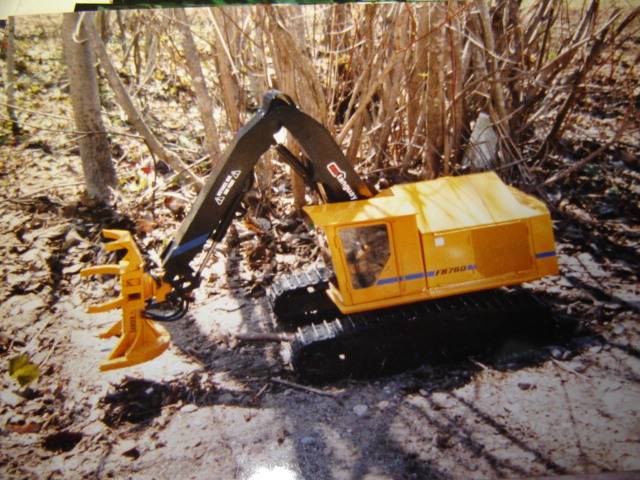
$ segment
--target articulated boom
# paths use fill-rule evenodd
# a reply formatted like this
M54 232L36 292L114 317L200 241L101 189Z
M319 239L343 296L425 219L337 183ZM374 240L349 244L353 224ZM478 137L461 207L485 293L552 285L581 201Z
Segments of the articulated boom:
M299 110L288 96L276 91L270 91L264 96L262 108L246 125L242 127L213 170L190 211L163 255L163 268L165 272L165 279L177 289L192 289L198 285L189 266L190 262L210 238L217 242L223 238L244 196L252 186L254 166L265 152L276 143L274 136L282 127L286 128L298 142L308 157L308 162L302 162L285 147L278 144L276 150L282 159L304 178L308 184L318 189L325 201L330 202L364 199L373 196L373 191L357 174L329 133L321 124Z

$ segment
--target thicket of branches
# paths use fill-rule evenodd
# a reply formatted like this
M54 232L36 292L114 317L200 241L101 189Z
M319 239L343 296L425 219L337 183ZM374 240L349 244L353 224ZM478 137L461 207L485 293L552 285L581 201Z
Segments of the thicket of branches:
M223 7L182 10L117 11L86 15L81 20L111 89L102 93L108 107L111 95L154 155L179 172L187 172L197 183L207 169L202 160L206 154L215 163L228 140L255 111L265 90L277 88L292 96L301 108L326 125L361 172L383 174L393 180L421 177L428 178L457 172L477 137L471 135L473 125L481 111L489 117L497 142L493 167L516 170L526 176L531 165L543 163L568 126L574 108L596 70L609 69L612 79L631 37L637 33L640 8L602 10L598 0L574 1L535 0L451 1L444 3L351 4L339 5ZM203 139L201 151L182 151L164 134L162 112L153 110L163 95L167 102L197 103ZM294 193L298 205L304 200L303 186L294 180ZM269 178L269 164L261 167L260 177Z

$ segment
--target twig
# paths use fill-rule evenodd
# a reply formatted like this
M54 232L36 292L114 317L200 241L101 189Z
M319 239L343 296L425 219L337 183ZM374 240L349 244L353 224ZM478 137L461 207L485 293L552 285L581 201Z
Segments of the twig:
M239 78L239 70L236 66L227 43L227 42L222 33L214 15L212 7L207 11L211 21L213 25L217 35L220 43L223 49L232 68L232 74ZM218 9L218 10L224 14L223 9ZM242 30L236 25L237 29L242 32Z
M157 182L151 189L146 191L142 197L141 201L145 201L154 196L158 190L163 189L168 185L170 185L180 177L183 173L185 172L181 170L176 172L170 177L161 183ZM164 197L170 196L178 199L189 205L192 201L185 197L169 191L165 191L160 194ZM209 153L191 164L191 168L194 168L210 158Z
M36 341L44 330L51 324L52 320L48 320L44 322L44 323L32 338L30 339L28 345L27 343L24 349L24 352L26 352L34 345Z
M43 127L28 123L24 122L20 122L20 124L32 128L39 130L48 131L59 133L64 133L80 135L99 134L105 133L98 131L80 131L68 129L55 129ZM115 135L125 136L134 138L143 139L143 137L139 135L122 132L114 131L110 129L106 129L107 133ZM18 120L13 120L3 114L0 114L0 118L1 117L14 123L18 123Z
M482 370L487 371L491 370L489 367L478 361L473 359L473 358L468 359L474 364L480 367Z
M585 379L589 378L584 375L571 368L564 365L562 363L557 360L552 358L551 360L553 364L557 366L567 372L575 375L581 378Z
M48 185L48 186L31 192L27 192L21 199L28 199L28 198L43 192L48 191L52 189L63 188L75 187L84 185L85 183L83 180L78 182L74 182L65 184L53 185Z
M581 169L594 159L601 155L601 154L618 141L618 139L622 134L625 129L632 107L630 103L624 116L613 138L588 155L571 166L548 179L538 186L549 186L569 176L575 172Z
M593 42L585 60L572 74L569 78L570 92L561 107L548 134L535 155L536 159L540 160L548 153L550 146L554 144L557 138L563 131L565 124L565 120L578 99L578 94L583 91L580 86L590 69L595 65L596 61L605 45L607 36L609 33L609 28L615 19L619 16L620 12L615 12L601 29L600 29Z
M4 199L0 199L0 203L12 203L20 205L33 205L35 201L36 200L28 199L22 199L6 198Z
M60 337L57 337L54 341L52 346L49 350L48 354L47 355L39 364L39 366L41 366L45 365L51 356L53 352L59 343Z
M67 122L71 122L72 120L70 117L41 112L36 111L21 107L18 106L13 103L11 103L0 101L0 105L2 105L14 109L34 114L39 116L43 116L57 119L66 121Z
M258 392L254 395L253 400L255 402L261 398L270 386L269 383L267 383L263 385Z
M238 333L233 336L238 340L249 342L288 342L293 339L293 335L284 333L254 333L249 332L245 333Z
M111 453L113 448L113 443L109 442L106 445L98 463L98 465L95 471L95 478L99 478L102 477L103 470L107 459Z
M387 65L370 86L368 91L359 101L358 107L346 123L343 125L341 130L336 137L338 144L342 143L346 137L349 131L366 109L368 105L384 81L387 76L393 69L397 63L404 58L404 53L415 45L418 41L428 37L436 32L452 19L460 15L466 10L472 6L470 2L457 10L448 14L445 19L422 36L411 41L406 45L395 51L387 61Z
M337 400L339 398L336 394L318 389L282 379L277 377L274 377L270 379L271 382L283 385L292 388L327 397L332 398Z
M482 50L483 52L492 57L496 60L506 64L507 63L515 65L518 65L518 63L502 56L498 55L495 51L491 50L468 34L461 31L457 28L455 28L450 25L445 25L445 28L461 35L472 44Z
M517 160L500 166L494 167L494 170L498 171L502 170L528 162L531 158L522 158L519 160Z
M79 44L87 41L87 38L80 40L79 37L82 27L82 23L85 15L85 12L81 12L78 17L74 31L72 35L72 41Z
M6 69L5 80L5 90L8 103L4 104L7 108L7 113L12 122L12 131L14 138L17 138L20 133L20 128L14 108L10 105L15 103L14 89L15 79L15 18L9 17L7 27L6 25L5 46Z

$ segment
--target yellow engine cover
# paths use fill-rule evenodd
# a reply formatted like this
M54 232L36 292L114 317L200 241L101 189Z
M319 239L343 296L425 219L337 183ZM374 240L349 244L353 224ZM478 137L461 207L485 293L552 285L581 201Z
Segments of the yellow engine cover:
M343 313L351 313L485 289L517 284L558 273L556 254L551 221L548 209L539 200L503 183L494 171L457 177L444 177L433 180L394 186L371 199L304 207L311 220L326 233L337 281L329 290L329 295Z

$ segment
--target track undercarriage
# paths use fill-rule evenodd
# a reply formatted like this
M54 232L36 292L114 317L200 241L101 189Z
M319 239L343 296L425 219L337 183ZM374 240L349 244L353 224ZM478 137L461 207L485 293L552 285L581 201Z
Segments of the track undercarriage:
M374 311L348 315L341 314L325 294L329 280L329 273L323 269L306 272L298 272L282 277L269 289L267 297L276 321L284 330L295 331L295 337L289 344L290 362L299 378L309 382L321 382L342 378L364 378L396 372L428 362L437 363L470 355L478 355L490 349L505 349L539 345L559 337L561 333L548 306L525 289L508 290L502 289L478 292Z

